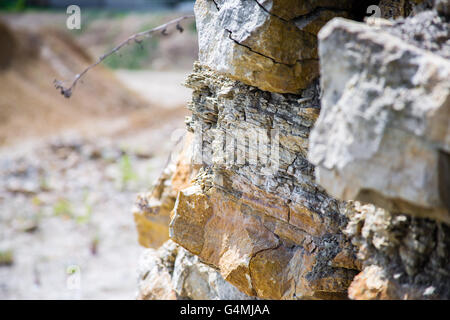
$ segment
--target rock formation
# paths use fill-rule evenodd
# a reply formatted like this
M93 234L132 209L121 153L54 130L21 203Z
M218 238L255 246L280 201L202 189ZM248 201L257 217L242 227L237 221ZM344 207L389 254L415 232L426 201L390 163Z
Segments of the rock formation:
M199 59L185 84L194 91L188 107L193 113L186 123L190 137L178 161L186 164L166 173L151 195L140 199L136 217L142 243L150 247L154 233L151 221L169 221L168 234L180 247L149 252L151 274L141 281L140 298L194 297L192 287L197 281L178 282L172 263L159 262L180 253L194 262L185 267L196 275L192 279L207 279L197 274L215 273L214 278L234 286L244 295L267 299L364 299L449 298L449 153L450 90L448 1L436 1L433 11L428 1L380 1L379 6L383 17L413 16L396 20L376 18L363 24L362 19L370 3L353 1L197 0L195 8L200 50ZM198 280L203 293L200 297L222 298L239 297L234 293L221 296L210 281ZM159 290L161 279L159 269L173 286ZM177 176L183 177L176 187L172 183ZM156 288L161 294L150 293L149 288ZM163 181L172 181L171 187Z
M297 93L308 87L312 80L318 76L317 33L325 23L336 16L355 17L361 13L361 9L367 1L348 1L326 0L317 1L307 0L280 0L197 0L195 10L199 40L199 58L201 63L244 83L267 91L283 93Z
M305 158L309 131L318 113L318 100L317 83L313 84L300 95L282 95L265 92L219 74L209 68L197 64L186 84L194 90L192 102L189 107L193 114L187 125L196 136L194 149L203 151L197 155L203 162L204 166L191 187L180 192L175 205L170 226L171 238L194 254L198 255L202 261L219 269L223 277L248 295L255 295L262 298L281 299L306 296L311 297L326 295L341 297L356 272L351 245L344 238L339 228L345 226L345 220L339 213L337 201L328 197L313 181L313 169ZM266 156L277 142L279 156L277 168L272 168L274 159ZM263 155L259 151L268 141L270 146ZM258 154L258 158L253 164L250 154ZM278 133L278 139L270 133L275 129ZM255 137L249 137L253 130Z
M158 250L152 249L147 249L141 254L139 265L139 294L137 298L141 300L156 300L160 299L169 300L183 299L206 300L243 300L252 299L241 292L233 286L224 280L216 270L200 262L198 258L187 251L170 240L167 240Z
M192 134L188 133L173 151L168 164L158 179L155 183L152 191L138 195L133 211L134 218L137 226L139 238L138 241L143 246L157 248L169 239L169 234L168 227L170 219L170 214L173 209L178 192L189 186L190 182L195 176L199 168L192 163L192 151L190 147L193 138Z
M445 15L444 5L440 2L437 10L426 11L409 18L373 26L336 18L319 32L319 52L321 63L321 84L323 91L321 114L311 135L309 159L316 167L316 180L332 195L344 200L357 200L377 205L350 204L344 212L350 219L346 234L359 249L359 258L363 261L364 269L355 279L349 289L349 297L357 299L383 298L388 299L450 299L450 277L449 252L450 230L449 193L450 187L449 158L450 138L450 39L449 17Z
M349 218L349 223L345 231L359 249L358 257L364 262L364 270L355 277L349 289L349 296L353 299L450 299L450 271L449 267L450 237L450 226L444 223L440 223L427 219L415 218L405 214L389 212L370 204L364 205L350 202L343 211Z
M443 18L430 10L392 26L380 28L372 27L360 23L336 19L324 28L319 35L323 94L321 115L311 137L309 158L317 167L316 173L318 181L334 196L345 200L362 199L395 210L432 218L450 223L450 217L439 191L439 164L440 153L448 154L450 145L450 45L448 41L449 31ZM408 41L409 33L400 29L409 30L411 26L418 29L411 36L421 40ZM450 183L442 187L450 189Z

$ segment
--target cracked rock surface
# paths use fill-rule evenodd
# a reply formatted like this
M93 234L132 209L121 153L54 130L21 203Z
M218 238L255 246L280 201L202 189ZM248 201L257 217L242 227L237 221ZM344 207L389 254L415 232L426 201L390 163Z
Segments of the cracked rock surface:
M200 258L202 262L217 268L225 279L248 295L269 299L322 298L341 298L346 296L347 287L359 268L352 247L340 230L347 220L339 212L337 201L327 196L323 190L314 183L313 169L305 159L309 131L318 113L318 93L316 83L299 95L284 95L268 93L228 78L204 66L197 64L192 75L187 79L187 85L194 89L192 102L189 107L194 114L187 124L197 137L201 131L203 167L190 187L180 191L173 212L170 228L170 235L173 240ZM263 174L264 166L253 165L247 161L241 163L222 163L224 146L217 138L231 134L232 139L241 139L240 134L251 131L253 127L261 128L265 134L273 129L279 129L280 167L271 174ZM231 151L232 157L237 158L237 153L254 153L251 145L247 139L246 145Z
M309 159L316 167L316 176L320 184L335 197L346 200L358 199L370 202L396 212L402 212L450 223L450 215L446 206L446 192L450 187L450 179L445 169L450 149L450 96L449 23L432 11L428 11L385 28L378 28L342 19L336 19L325 27L319 35L323 94L321 114L311 135Z
M403 214L393 214L383 209L370 205L363 205L357 202L350 202L344 211L350 219L345 232L359 249L358 257L364 262L364 269L355 279L349 289L349 296L353 299L450 299L450 275L449 262L450 240L450 229L449 225L426 219L416 218Z
M193 114L185 122L192 137L189 154L196 170L176 192L178 196L170 198L170 238L200 263L208 266L247 297L271 299L448 299L449 289L449 160L449 42L445 0L435 1L436 11L428 10L433 4L428 1L379 1L383 17L398 20L374 19L365 23L348 20L341 17L362 21L369 3L365 1L235 0L196 0L195 10L200 48L199 60L185 85L193 90L192 100L188 107ZM187 281L177 287L176 295L186 289L185 296L192 297L194 282ZM363 204L352 200L368 201L375 204ZM177 279L174 273L166 278Z
M427 10L407 18L372 26L337 18L323 28L319 35L323 97L321 114L311 135L309 158L316 167L316 179L329 193L343 200L359 199L365 203L350 201L342 212L348 217L349 222L344 232L358 249L358 257L363 263L363 271L355 277L349 288L349 297L353 299L450 299L449 227L450 158L449 154L450 130L450 32L449 18L445 13L445 5L436 0L436 10Z
M317 48L317 33L324 24L336 16L346 17L351 16L351 9L357 1L310 1L202 0L197 0L195 7L196 20L199 39L199 59L201 63L240 81L267 91L283 93L296 93L306 88L319 74Z
M233 286L224 280L216 270L200 262L198 258L187 251L170 240L167 240L158 250L152 249L146 249L141 255L139 263L139 273L138 282L139 292L137 298L141 300L237 300L245 300L254 299L242 293Z

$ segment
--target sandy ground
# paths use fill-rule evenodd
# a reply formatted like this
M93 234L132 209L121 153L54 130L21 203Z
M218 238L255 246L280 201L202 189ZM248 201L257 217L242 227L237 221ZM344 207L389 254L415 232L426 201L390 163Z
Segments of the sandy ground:
M190 72L168 71L141 71L119 70L116 74L121 81L130 89L140 92L142 96L152 103L167 108L171 108L183 105L190 100L191 90L181 85L185 80L189 73ZM176 89L172 86L167 86L166 83L172 83L175 85L181 84Z
M49 138L25 141L0 149L0 254L12 254L10 264L0 262L0 299L134 299L136 290L136 265L141 249L137 242L137 236L131 212L137 192L148 190L165 165L171 150L184 129L183 122L186 110L179 105L186 94L179 84L181 74L174 74L174 81L167 77L166 88L172 88L172 92L183 92L174 100L178 105L171 105L169 100L163 108L168 108L170 112L154 112L155 119L144 121L153 113L148 110L137 112L126 119L108 120L108 125L96 123L97 130L88 122L77 130L63 131ZM127 81L132 79L133 87L145 89L142 95L149 95L148 89L154 93L152 99L158 100L158 89L152 87L144 74L138 74L136 78L127 73ZM161 92L160 99L164 100L165 92Z
M190 95L190 91L180 85L189 71L156 72L152 71L133 72L120 70L115 74L100 68L84 81L69 101L65 100L51 86L53 76L69 77L89 61L82 49L60 35L46 33L39 36L41 49L35 60L22 60L21 54L15 55L11 66L5 71L0 71L0 235L0 299L134 299L136 291L136 266L140 252L131 209L137 193L148 190L167 162L170 152L184 130L184 118L188 112L185 107ZM23 34L24 43L29 43L27 34Z

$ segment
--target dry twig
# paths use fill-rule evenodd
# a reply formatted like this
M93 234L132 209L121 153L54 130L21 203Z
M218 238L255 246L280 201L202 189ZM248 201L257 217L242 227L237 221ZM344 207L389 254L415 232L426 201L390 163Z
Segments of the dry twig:
M132 43L142 44L143 39L148 38L152 36L157 33L160 33L165 36L170 34L166 31L170 26L176 25L176 30L181 33L184 29L180 25L181 21L189 19L194 18L194 15L186 15L170 21L164 24L149 30L137 33L131 36L122 42L117 46L107 53L101 56L98 61L84 69L81 73L77 74L69 87L63 87L62 81L54 79L55 88L59 90L64 97L70 98L79 80L91 69L95 67L102 62L111 55L117 52L124 47Z

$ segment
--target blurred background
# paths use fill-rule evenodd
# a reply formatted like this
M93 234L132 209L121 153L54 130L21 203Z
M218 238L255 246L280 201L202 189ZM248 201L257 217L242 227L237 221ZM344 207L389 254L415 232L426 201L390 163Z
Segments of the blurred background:
M0 0L0 299L134 299L136 291L136 268L140 250L131 210L138 192L149 190L167 162L171 151L184 131L184 119L187 114L186 104L190 98L190 91L181 85L197 57L197 37L193 19L183 22L184 32L150 38L140 45L134 44L125 48L88 73L78 84L71 99L65 99L53 86L54 79L70 82L76 74L130 35L156 26L193 11L193 1L157 0L16 0ZM68 30L66 7L74 4L81 8L81 29Z

